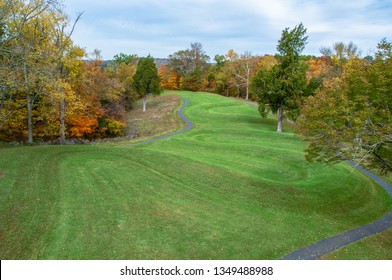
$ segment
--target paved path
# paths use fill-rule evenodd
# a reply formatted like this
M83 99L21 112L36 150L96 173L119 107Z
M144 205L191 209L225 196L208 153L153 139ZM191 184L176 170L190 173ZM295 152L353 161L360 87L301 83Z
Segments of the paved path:
M374 222L345 232L340 234L320 241L316 243L298 250L281 258L281 260L312 260L317 259L324 255L332 252L349 244L367 237L384 231L392 227L392 210L382 218ZM390 185L374 174L358 165L352 162L347 162L351 165L367 176L371 178L387 191L387 192L392 198L392 188Z
M374 222L345 232L340 234L320 241L316 243L300 249L281 258L281 260L312 260L317 259L324 255L332 252L349 244L364 238L384 231L392 227L392 210L382 218ZM179 116L186 122L187 126L180 131L171 134L134 144L132 146L144 145L179 135L191 129L193 126L192 122L183 114L184 109L189 105L188 99L183 98L185 102L179 112ZM392 197L392 188L390 185L374 174L358 165L352 162L347 162L364 174L371 178L387 191L388 194ZM257 107L251 104L244 102L246 104L257 109Z
M374 222L345 232L310 245L280 258L282 260L312 260L317 259L324 255L332 252L349 244L369 236L377 234L386 230L392 227L392 211L390 211L382 218ZM392 199L392 187L382 179L371 172L352 162L347 162L352 166L375 181L377 183L383 188L384 188ZM257 109L257 107L244 101L245 104Z
M167 135L159 137L144 141L134 144L129 145L131 146L138 146L147 144L159 141L165 139L167 139L174 136L179 135L191 129L193 126L192 122L183 114L184 109L189 105L189 101L187 98L183 97L183 98L185 102L183 106L181 108L179 112L179 116L185 121L187 126L183 129L180 131Z

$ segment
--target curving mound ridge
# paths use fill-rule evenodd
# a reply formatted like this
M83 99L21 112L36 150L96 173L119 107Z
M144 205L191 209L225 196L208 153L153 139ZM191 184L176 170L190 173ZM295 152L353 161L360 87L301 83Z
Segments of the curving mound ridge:
M312 243L373 221L383 216L391 207L391 201L386 192L369 179L346 164L330 167L306 162L303 155L304 143L291 131L281 134L275 133L275 119L260 119L257 111L241 102L210 94L179 92L190 101L183 114L194 124L191 130L149 144L134 146L94 146L34 147L0 150L0 166L5 180L0 180L2 221L6 226L1 238L1 258L108 259L276 259Z

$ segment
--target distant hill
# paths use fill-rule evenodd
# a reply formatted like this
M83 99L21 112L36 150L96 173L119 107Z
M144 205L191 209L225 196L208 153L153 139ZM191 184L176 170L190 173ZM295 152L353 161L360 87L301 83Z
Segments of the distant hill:
M162 66L160 65L168 65L169 63L169 59L165 58L154 58L155 63L158 69Z
M169 59L165 58L154 58L154 61L158 69L162 66L160 65L165 65L169 64ZM103 67L107 67L110 63L113 60L105 60L102 65Z

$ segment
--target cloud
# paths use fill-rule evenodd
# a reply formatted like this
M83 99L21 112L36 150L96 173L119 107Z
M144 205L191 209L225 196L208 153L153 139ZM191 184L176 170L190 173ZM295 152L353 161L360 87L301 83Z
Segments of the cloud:
M149 54L156 57L165 57L181 49L188 48L191 42L201 42L211 58L217 53L223 54L232 48L239 52L249 51L260 54L276 52L276 45L284 28L293 27L301 22L308 28L309 42L304 52L317 55L320 46L331 46L335 41L356 42L364 51L375 46L381 38L390 35L392 28L390 17L392 13L392 4L387 0L338 0L315 1L305 0L191 0L142 0L81 1L65 0L68 13L73 17L77 11L86 11L75 32L74 41L90 51L96 48L101 49L105 58L109 59L119 52L134 53L142 56Z

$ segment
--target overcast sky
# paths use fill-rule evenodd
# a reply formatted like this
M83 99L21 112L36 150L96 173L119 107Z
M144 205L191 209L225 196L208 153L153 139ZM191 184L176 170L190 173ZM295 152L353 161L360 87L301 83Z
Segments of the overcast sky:
M75 43L90 52L96 49L102 50L103 59L111 59L115 54L122 53L144 56L150 54L154 57L165 58L177 51L189 48L191 42L200 42L211 59L217 54L226 54L230 48L239 53L247 51L260 55L276 53L276 46L284 27L293 27L302 22L307 29L309 38L304 54L319 55L319 49L340 41L347 42L353 41L362 51L363 55L367 55L369 51L376 48L378 42L386 36L388 41L392 41L392 0L227 0L71 0L64 0L65 9L70 18L75 18L78 12L85 11L75 30L73 37Z

